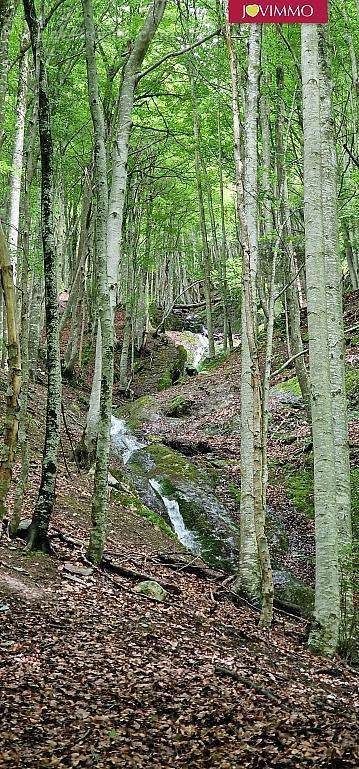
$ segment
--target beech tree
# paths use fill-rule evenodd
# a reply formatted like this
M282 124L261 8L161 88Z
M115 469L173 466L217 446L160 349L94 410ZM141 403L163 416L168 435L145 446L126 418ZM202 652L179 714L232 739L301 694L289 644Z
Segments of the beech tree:
M260 626L271 626L275 588L271 564L277 558L273 538L273 489L280 475L283 494L288 492L282 466L274 467L273 443L291 441L292 435L273 434L273 403L297 408L304 451L296 456L314 488L315 541L315 616L309 640L311 648L329 655L344 647L355 613L352 538L356 494L347 425L354 415L350 381L356 380L355 355L346 355L346 345L356 332L356 320L346 329L345 308L354 306L359 283L358 122L358 20L356 3L332 7L329 26L256 24L228 26L226 3L148 0L103 6L96 0L82 0L82 6L28 0L0 4L0 161L1 192L0 393L4 400L0 470L0 510L11 537L17 534L24 513L32 518L27 547L50 552L49 528L55 507L59 456L69 463L76 454L75 472L94 474L87 558L100 566L106 544L112 414L142 393L157 397L156 392L138 384L142 374L151 378L164 348L178 347L186 334L197 334L196 361L190 348L187 363L167 367L157 388L190 387L191 376L205 398L207 372L218 384L232 365L238 372L237 418L241 423L235 438L240 456L236 517L239 534L235 589L261 608ZM36 504L29 506L28 478L33 458L31 442L33 401L45 387L47 412L41 475ZM76 400L82 393L75 441L66 422L67 401ZM224 406L223 435L231 428ZM155 431L139 439L155 441ZM165 413L161 394L160 419Z

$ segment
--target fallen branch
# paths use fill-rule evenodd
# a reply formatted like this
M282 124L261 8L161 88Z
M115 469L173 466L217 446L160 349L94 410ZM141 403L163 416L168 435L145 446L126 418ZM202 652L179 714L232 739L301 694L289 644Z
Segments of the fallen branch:
M160 322L152 334L155 338L162 329L166 319L167 319L172 312L176 304L177 299L181 297L184 294L190 289L196 285L203 282L203 278L195 281L188 286L184 289L176 296L174 301L167 312L165 312Z
M172 583L160 581L153 575L143 572L139 572L116 564L106 558L104 558L101 564L101 568L107 570L112 573L131 579L138 581L156 581L166 590L180 595L181 591L180 588Z
M58 539L65 544L66 544L73 548L78 547L82 547L85 543L81 540L72 538L68 536L57 530L48 535L50 540L54 539Z
M220 676L226 676L232 678L232 679L241 683L248 688L249 688L268 698L272 701L278 705L282 704L280 700L272 691L262 687L254 682L249 680L232 669L225 666L217 664L215 667L215 673Z
M203 565L194 564L194 560L188 562L184 562L169 555L165 556L160 555L155 557L160 563L175 570L194 574L202 578L214 580L218 579L220 573Z

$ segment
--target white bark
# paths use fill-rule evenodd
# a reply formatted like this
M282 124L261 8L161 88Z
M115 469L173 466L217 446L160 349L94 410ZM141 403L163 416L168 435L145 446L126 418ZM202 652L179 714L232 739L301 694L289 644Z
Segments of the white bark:
M111 308L114 313L117 299L118 273L121 254L121 245L123 218L127 180L127 166L134 100L138 74L146 54L162 18L167 0L153 0L142 28L138 34L124 69L118 104L118 121L112 155L112 178L108 209L107 224L107 268ZM84 437L84 444L91 447L91 452L94 447L92 435L96 436L100 410L101 349L97 337L95 367L91 393L90 407Z
M26 51L21 58L19 68L19 76L16 109L16 115L12 161L10 180L9 226L9 234L8 239L10 256L13 268L14 284L17 285L17 254L19 230L20 199L24 149L24 136L27 98L28 76L28 52ZM21 46L27 40L27 36L23 35Z
M348 558L351 545L351 500L348 432L347 403L345 384L345 345L342 296L342 275L338 236L337 187L337 160L332 116L330 71L327 54L327 43L324 28L321 28L319 34L320 74L322 150L322 194L324 231L327 315L328 319L328 335L330 362L331 400L334 436L336 495L338 525L339 547L342 551L343 563Z
M315 618L310 635L310 647L320 652L330 654L335 653L338 643L340 616L340 599L337 530L337 515L335 479L334 444L328 336L323 216L321 186L322 174L318 44L318 29L316 25L305 24L301 26L302 49L303 126L304 132L304 208L306 267L308 312L309 352L313 443L314 453L314 483L316 558Z
M257 594L259 587L259 570L255 526L254 458L254 399L252 377L252 364L249 344L247 316L251 308L247 307L249 299L244 288L242 299L242 346L241 369L241 523L240 566L241 584L248 594ZM258 180L257 133L258 113L260 45L260 29L258 25L252 25L250 31L248 58L248 78L246 99L245 136L244 201L248 235L251 300L255 305L258 253Z

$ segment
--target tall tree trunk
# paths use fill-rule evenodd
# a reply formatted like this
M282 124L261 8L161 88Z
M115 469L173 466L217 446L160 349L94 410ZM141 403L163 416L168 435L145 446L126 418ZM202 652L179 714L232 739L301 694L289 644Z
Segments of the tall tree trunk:
M0 9L0 59L1 63L0 80L0 152L5 138L4 132L5 116L5 106L8 83L9 61L9 38L13 22L15 10L15 3L12 1L2 0L2 13Z
M41 483L30 529L28 547L32 550L49 550L48 529L54 505L58 464L58 454L60 439L61 411L61 398L62 390L59 333L59 317L57 275L57 257L55 247L53 224L54 220L53 203L53 151L47 77L41 38L41 30L37 19L34 0L24 0L25 17L28 25L36 72L38 72L38 119L41 161L41 197L42 239L44 263L45 289L45 304L48 382L45 442L43 455Z
M17 441L20 405L19 400L21 385L21 361L20 348L16 320L16 301L11 262L2 227L0 222L0 279L5 304L7 327L8 373L8 384L2 454L0 460L0 521L6 512L6 501L11 482Z
M34 272L32 284L29 319L29 377L31 381L35 381L37 368L40 340L43 323L43 304L44 282L43 276Z
M359 290L359 265L358 254L354 252L352 241L350 228L347 222L345 220L342 225L345 252L348 268L350 278L351 286L353 290Z
M135 91L141 66L162 18L167 0L153 0L150 6L145 20L135 40L130 54L124 68L118 103L118 116L115 141L113 142L112 165L112 177L108 208L107 229L107 251L109 288L112 312L114 312L117 296L118 271L121 254L121 244L124 206L126 193L127 179L127 166ZM95 368L92 386L91 401L92 412L91 423L87 420L85 431L81 443L83 449L86 445L90 458L94 451L97 428L93 431L92 426L99 420L100 410L99 391L100 393L99 380L101 376L101 349L97 344Z
M223 314L223 349L226 353L229 343L230 329L228 307L228 292L227 269L227 252L226 233L225 218L224 195L223 173L222 166L222 151L221 134L220 109L218 108L217 122L218 144L218 162L219 182L220 200L221 222L221 242L220 265L220 274Z
M329 355L322 197L322 178L318 40L318 29L316 25L303 24L301 28L304 149L304 210L309 346L309 356L314 464L314 486L316 557L315 616L309 642L312 649L327 654L335 653L338 644L340 617L340 595L337 539L338 535L336 493L335 487L336 483Z
M324 233L324 254L325 270L331 393L331 402L334 436L336 496L338 523L339 556L344 570L347 560L349 564L352 540L351 529L351 501L347 403L345 383L345 345L342 292L342 273L339 248L337 202L337 161L332 114L331 95L332 88L325 27L319 27L320 98L322 166L322 198ZM351 595L347 595L347 610L352 602Z
M29 309L30 303L29 299L30 267L30 233L31 221L30 198L31 186L37 162L37 155L35 151L35 142L37 130L38 114L38 105L35 103L29 127L29 141L26 154L22 206L23 212L23 239L21 277L21 315L20 319L21 337L22 383L19 429L19 445L21 452L21 469L14 500L13 512L10 524L10 530L13 535L17 532L20 521L25 491L27 485L29 468L29 450L26 427L28 406L29 364L29 339L30 317Z
M263 598L260 626L266 627L271 624L273 609L273 583L268 544L265 532L265 492L263 482L263 415L262 388L255 334L255 280L258 249L256 211L251 205L257 206L257 195L247 198L257 187L257 138L260 32L257 25L251 27L248 60L248 84L246 110L246 150L247 170L244 176L240 150L240 127L239 123L237 63L229 26L227 24L226 35L231 67L234 152L236 176L236 201L243 253L242 345L242 370L241 401L241 532L239 578L240 587L249 595L258 596L261 587ZM244 180L246 184L246 202L244 190Z
M91 512L92 526L88 550L88 559L97 564L101 563L106 535L108 488L108 468L110 445L110 435L112 403L114 348L113 316L109 291L106 229L108 209L107 171L104 117L99 93L98 76L95 55L95 33L92 4L91 0L83 0L84 27L85 31L87 76L90 107L94 133L94 183L96 195L96 238L95 242L96 268L99 296L99 311L102 342L100 408L100 417L97 441L93 499Z
M296 263L293 242L293 237L289 204L285 150L283 139L285 131L285 117L283 109L284 74L282 67L277 67L276 73L277 91L276 138L276 162L278 186L277 192L280 202L280 217L285 239L284 268L284 279L287 286L285 290L288 316L288 327L290 343L290 356L296 356L294 364L304 404L310 421L311 417L310 406L310 395L309 380L304 358L301 331L301 322L296 275Z
M19 69L19 75L15 117L15 126L12 162L10 177L9 231L9 239L8 237L10 255L13 268L14 283L17 284L17 253L19 233L20 203L21 186L23 162L24 146L24 138L28 81L28 52L21 54ZM23 34L21 40L20 49L22 49L28 38L28 34Z
M193 73L189 71L191 90L193 114L193 125L195 144L195 161L197 192L198 197L199 215L202 244L202 253L204 277L203 287L206 306L206 321L209 345L209 358L215 358L215 349L213 331L211 296L211 258L208 243L202 181L201 157L200 138L200 127L193 80Z

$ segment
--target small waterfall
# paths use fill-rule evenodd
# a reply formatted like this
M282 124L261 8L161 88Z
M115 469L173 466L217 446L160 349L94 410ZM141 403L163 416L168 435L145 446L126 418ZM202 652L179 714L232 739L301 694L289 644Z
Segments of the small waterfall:
M205 333L200 333L202 334L197 334L193 335L197 338L197 343L196 347L194 351L193 364L194 368L198 368L198 367L201 362L207 355L209 350L209 346L208 337Z
M134 452L139 449L144 448L145 444L138 441L137 438L128 432L125 422L113 416L111 418L111 436L113 444L119 451L122 457L123 463L126 464L129 460Z
M196 554L200 552L200 547L195 534L186 528L183 518L180 511L179 506L176 500L171 500L164 495L160 483L154 479L150 479L149 483L154 490L161 498L165 506L173 528L180 542L192 552Z

